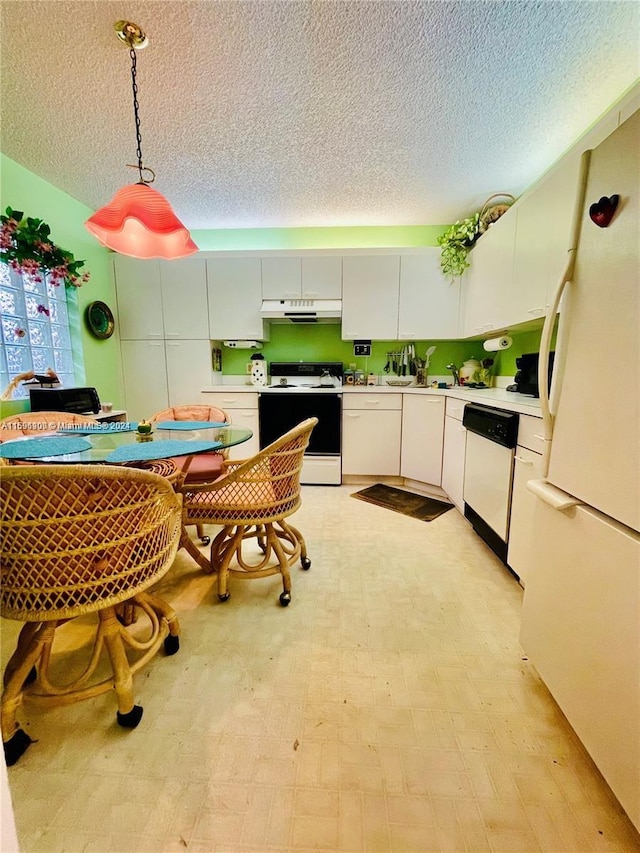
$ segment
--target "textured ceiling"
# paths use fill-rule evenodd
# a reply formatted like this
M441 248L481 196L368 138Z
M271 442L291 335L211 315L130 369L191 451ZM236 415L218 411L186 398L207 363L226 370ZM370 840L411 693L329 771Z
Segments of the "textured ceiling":
M2 152L94 209L102 206L122 184L136 182L138 173L124 165L136 161L129 55L112 28L115 21L124 17L139 24L148 34L150 45L137 55L143 160L158 173L154 186L167 197L189 228L442 224L469 214L493 191L521 192L565 150L638 76L640 3L599 0L456 2L328 0L201 2L33 2L10 0L2 3L1 48Z

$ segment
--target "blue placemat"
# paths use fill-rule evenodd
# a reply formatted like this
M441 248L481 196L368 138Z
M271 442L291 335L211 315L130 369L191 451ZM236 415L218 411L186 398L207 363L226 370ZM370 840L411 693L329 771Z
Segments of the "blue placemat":
M0 456L10 459L38 458L69 454L91 449L91 443L85 438L78 436L41 436L39 437L27 438L17 441L11 441L0 444Z
M212 428L218 428L228 426L228 424L224 422L202 421L167 421L154 424L156 428L162 430L194 430Z
M108 423L100 423L93 425L79 425L76 427L67 427L59 429L58 432L62 434L74 434L78 435L89 434L111 434L125 432L131 432L137 428L137 424L129 422L112 422Z
M167 458L176 456L189 455L222 446L221 442L164 440L156 440L148 442L138 442L121 446L113 451L106 457L105 461L111 463L128 462Z

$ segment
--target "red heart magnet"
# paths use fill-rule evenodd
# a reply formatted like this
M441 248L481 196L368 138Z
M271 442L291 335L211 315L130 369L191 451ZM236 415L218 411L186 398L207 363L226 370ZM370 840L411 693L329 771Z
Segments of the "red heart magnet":
M610 223L616 210L619 200L619 195L615 194L610 197L601 197L599 201L592 204L589 208L589 215L592 221L601 228L607 227Z

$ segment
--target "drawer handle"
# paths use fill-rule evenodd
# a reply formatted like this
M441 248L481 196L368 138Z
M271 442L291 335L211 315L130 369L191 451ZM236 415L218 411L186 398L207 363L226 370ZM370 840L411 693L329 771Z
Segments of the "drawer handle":
M466 432L466 428L461 426L459 428L458 426L458 431L462 432Z
M528 313L535 316L540 316L545 313L543 308L535 307L537 308L528 309L527 312Z
M354 418L359 418L360 416L360 415L356 413L346 412L347 417Z
M534 438L544 442L546 440L544 436L539 434L534 434L533 437Z
M524 458L519 456L515 456L515 460L526 466L533 466L533 462L525 459Z

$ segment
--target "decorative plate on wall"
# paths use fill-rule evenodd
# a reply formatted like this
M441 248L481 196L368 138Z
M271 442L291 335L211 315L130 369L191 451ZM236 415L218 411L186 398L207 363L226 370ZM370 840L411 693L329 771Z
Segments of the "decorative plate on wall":
M87 306L85 313L85 317L88 327L93 335L100 339L107 339L113 334L115 326L114 317L109 307L103 301L94 301Z

